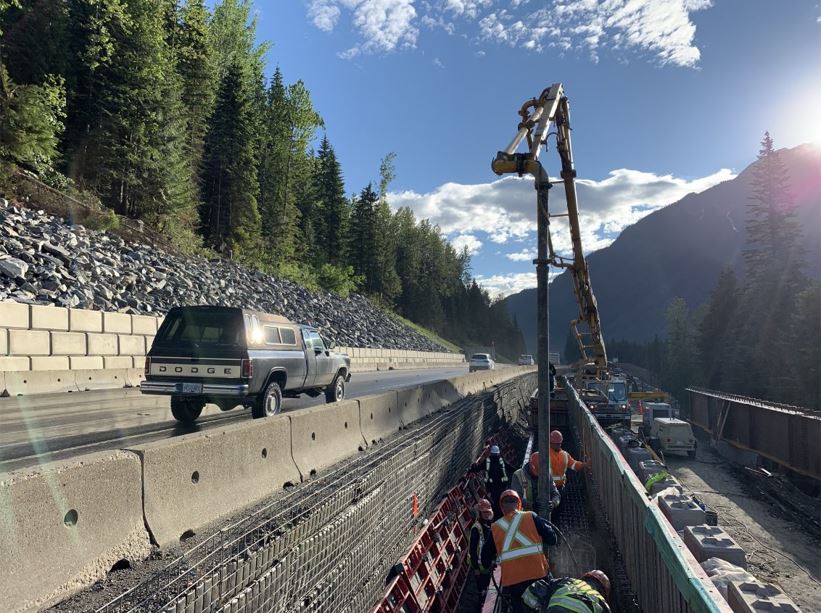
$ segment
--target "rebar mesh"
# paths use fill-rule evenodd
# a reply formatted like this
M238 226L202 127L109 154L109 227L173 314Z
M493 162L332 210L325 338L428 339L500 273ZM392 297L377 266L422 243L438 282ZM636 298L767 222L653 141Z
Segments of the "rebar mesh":
M361 611L370 608L382 594L388 569L402 556L413 538L417 520L411 512L414 493L418 498L421 518L427 516L446 492L465 474L489 433L518 413L523 399L528 398L537 380L531 373L505 383L486 393L467 397L374 448L338 465L333 471L295 488L192 548L154 576L99 609L101 613L122 613L136 611L210 612L293 611Z

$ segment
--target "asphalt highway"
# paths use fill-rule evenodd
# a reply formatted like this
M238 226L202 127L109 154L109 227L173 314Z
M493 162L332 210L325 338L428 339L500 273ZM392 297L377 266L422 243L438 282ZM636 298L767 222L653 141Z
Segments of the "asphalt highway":
M195 425L183 426L171 417L168 397L142 395L138 389L123 389L0 398L0 472L6 472L45 462L64 459L81 454L118 448L206 430L251 419L250 412L239 407L223 413L215 405L208 405ZM467 366L458 368L406 370L354 373L346 389L346 398L370 395L467 374ZM284 399L283 413L325 403L323 395L315 398Z

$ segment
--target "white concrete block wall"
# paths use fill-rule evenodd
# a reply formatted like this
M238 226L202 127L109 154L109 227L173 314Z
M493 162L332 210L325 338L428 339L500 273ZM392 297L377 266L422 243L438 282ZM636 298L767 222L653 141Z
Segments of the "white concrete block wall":
M83 381L95 380L94 376L86 376L91 371L129 371L132 381L138 381L142 374L145 353L150 349L156 333L163 321L163 317L117 313L26 304L14 302L0 302L0 375L5 372L36 371L54 371L64 378L74 370ZM462 354L348 347L340 347L335 350L351 355L353 372L375 371L379 369L453 366L466 363ZM87 371L81 377L80 371Z

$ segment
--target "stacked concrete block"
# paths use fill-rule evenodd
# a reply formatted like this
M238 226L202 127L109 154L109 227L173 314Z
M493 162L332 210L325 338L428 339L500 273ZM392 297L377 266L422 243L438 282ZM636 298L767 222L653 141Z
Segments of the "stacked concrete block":
M719 527L706 525L698 525L694 526L685 526L683 540L693 554L697 561L703 562L711 558L716 558L724 560L742 568L747 569L747 562L745 552L732 537Z
M676 531L682 530L687 526L701 525L705 523L705 512L693 499L690 495L683 494L664 495L659 497L659 507Z
M667 467L659 461L653 460L644 460L639 463L637 474L641 482L644 483L652 476L661 472L667 472Z
M653 484L648 494L652 497L667 489L672 488L676 488L676 490L680 492L682 488L681 484L672 476L668 476L667 478L662 481Z
M652 457L646 448L640 444L630 444L624 451L624 456L634 473L638 475L641 463L651 460Z
M729 606L734 613L759 613L763 612L774 613L800 613L800 610L790 598L785 595L781 589L774 585L762 583L758 581L731 581L728 585L728 592L727 597Z

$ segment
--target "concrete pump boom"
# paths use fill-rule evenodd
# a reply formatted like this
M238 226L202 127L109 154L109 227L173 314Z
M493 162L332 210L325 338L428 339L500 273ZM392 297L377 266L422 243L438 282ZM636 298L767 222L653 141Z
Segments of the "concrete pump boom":
M505 150L499 151L492 164L492 170L498 175L515 173L521 176L526 173L534 176L538 191L540 185L552 185L538 158L541 146L546 143L551 124L555 125L556 143L561 162L561 181L555 182L564 184L567 212L551 214L545 203L544 210L539 206L539 214L546 217L547 261L555 267L570 269L575 297L579 308L578 318L570 322L585 364L593 364L597 378L605 378L608 367L606 352L596 300L592 290L589 272L582 247L575 180L576 176L572 155L570 113L568 99L564 94L562 83L557 83L544 90L538 99L534 98L524 103L519 112L522 119L519 125L517 134ZM556 253L549 230L550 218L568 217L573 257L567 258ZM515 153L525 138L528 146L527 153ZM540 354L543 349L540 341Z

